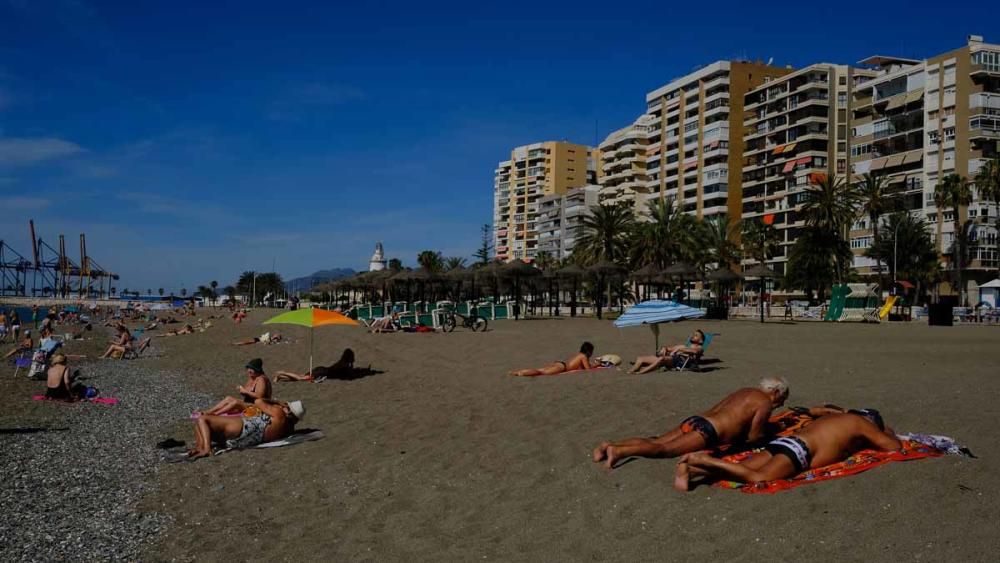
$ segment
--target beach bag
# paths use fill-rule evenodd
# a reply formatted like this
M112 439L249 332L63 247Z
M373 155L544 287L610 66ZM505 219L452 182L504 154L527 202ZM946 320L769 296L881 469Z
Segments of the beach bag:
M28 379L44 379L47 368L48 356L44 350L36 350L33 354L32 359L32 363L27 375Z

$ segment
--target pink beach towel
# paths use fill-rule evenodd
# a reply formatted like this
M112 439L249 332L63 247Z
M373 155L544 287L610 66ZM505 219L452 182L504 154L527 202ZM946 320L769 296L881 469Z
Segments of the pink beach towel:
M120 399L107 397L97 397L90 399L86 399L79 401L71 401L74 402L88 402L97 404L112 405L117 405ZM32 398L36 401L42 401L51 400L42 395L33 395ZM70 401L55 401L53 402L70 403Z

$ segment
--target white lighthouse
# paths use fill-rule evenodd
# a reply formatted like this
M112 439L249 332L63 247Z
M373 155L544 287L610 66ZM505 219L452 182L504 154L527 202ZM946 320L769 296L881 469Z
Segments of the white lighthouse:
M381 242L377 242L374 253L369 264L369 271L378 271L385 270L387 266L387 262L384 256L383 246Z

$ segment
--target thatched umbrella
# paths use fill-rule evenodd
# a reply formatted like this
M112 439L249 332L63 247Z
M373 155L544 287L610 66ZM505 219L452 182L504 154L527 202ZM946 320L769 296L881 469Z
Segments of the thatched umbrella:
M560 279L572 279L571 317L576 317L576 301L578 284L579 280L587 273L581 267L575 264L571 264L555 272L556 276Z
M411 279L412 270L406 269L402 269L387 278L387 282L392 285L393 289L392 301L396 301L400 297L399 293L394 288L405 286L406 288L406 302L411 301L411 289L412 277Z
M502 267L499 271L501 276L513 278L515 287L515 320L519 319L520 311L520 279L525 278L539 276L543 272L519 259L515 259Z
M459 266L444 273L442 277L448 281L455 282L457 289L455 296L457 301L461 300L461 292L462 282L467 279L472 279L474 285L475 276L472 271L463 266Z
M692 265L686 262L680 261L668 267L662 272L664 276L672 277L676 277L679 279L679 283L682 299L678 301L683 302L683 298L685 290L685 277L694 275L697 273L697 269Z
M706 280L717 282L720 287L720 294L723 286L728 287L731 282L737 281L743 279L743 276L725 267L720 267L707 275Z
M426 310L426 303L425 288L427 284L439 279L439 276L435 273L426 268L421 267L420 269L412 270L409 274L409 279L418 283L420 300L423 302Z
M647 300L649 297L649 284L657 277L660 272L658 268L654 264L650 263L631 273L631 278L637 283L643 283ZM638 288L636 288L637 297L638 300Z
M758 264L743 272L744 277L760 278L759 288L760 323L764 323L764 287L765 279L772 279L778 277L777 273L767 267L763 264Z
M493 261L477 270L475 274L477 276L482 280L486 280L491 281L494 289L494 300L495 302L499 301L499 284L498 279L500 270L503 265L501 262Z
M587 271L597 277L598 282L597 293L597 315L598 319L602 319L602 298L603 291L607 278L624 274L624 268L612 262L602 260L588 268Z
M547 298L549 309L549 316L559 316L559 304L558 293L556 294L556 298L554 302L552 297L553 291L553 282L558 283L557 274L555 270L549 269L543 271L543 276L546 282L547 288Z

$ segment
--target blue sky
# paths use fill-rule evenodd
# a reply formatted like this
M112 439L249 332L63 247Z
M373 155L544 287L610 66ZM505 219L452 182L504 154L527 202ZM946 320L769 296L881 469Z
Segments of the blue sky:
M723 58L750 58L800 66L819 61L849 63L875 53L921 58L961 46L970 32L1000 43L997 19L987 23L982 2L952 9L946 17L919 2L865 4L865 21L826 2L748 9L739 3L675 3L409 2L124 2L73 0L0 0L0 238L29 253L27 219L33 217L44 239L87 233L89 252L101 265L124 274L119 289L194 287L214 279L225 285L246 269L269 270L273 262L287 279L331 267L364 268L376 240L383 240L388 254L411 264L421 249L468 257L477 246L480 226L492 219L492 169L516 145L554 138L590 144L643 112L645 93L698 66Z

